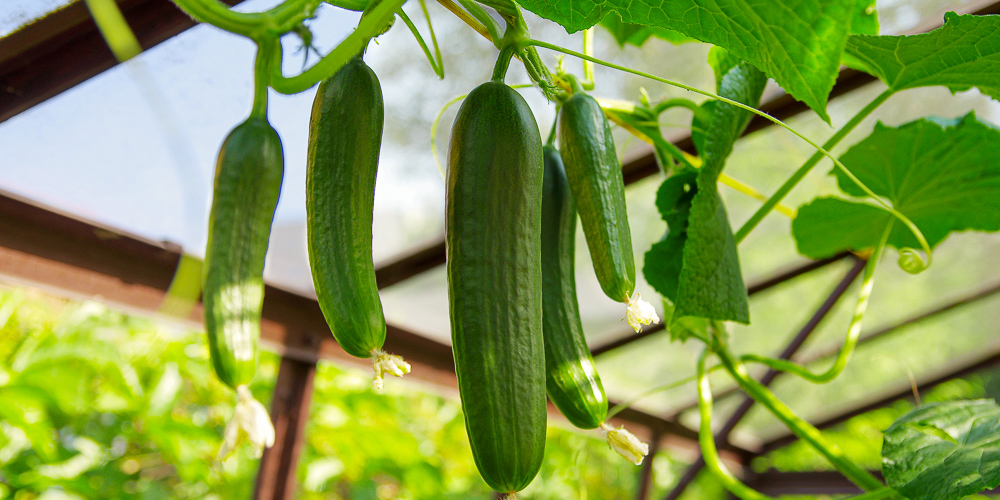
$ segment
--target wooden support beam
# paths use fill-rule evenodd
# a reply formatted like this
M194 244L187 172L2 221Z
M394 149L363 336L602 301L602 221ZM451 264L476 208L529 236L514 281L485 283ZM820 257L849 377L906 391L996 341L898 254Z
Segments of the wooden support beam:
M76 1L0 39L0 123L103 72L118 64L92 19L84 2ZM116 0L120 9L143 49L148 49L194 26L195 22L168 0ZM220 0L229 5L239 4L242 0Z
M290 500L294 498L296 487L296 468L304 439L304 430L308 419L316 367L315 362L306 362L282 357L272 401L270 414L275 427L275 445L265 451L259 466L254 495L254 500Z

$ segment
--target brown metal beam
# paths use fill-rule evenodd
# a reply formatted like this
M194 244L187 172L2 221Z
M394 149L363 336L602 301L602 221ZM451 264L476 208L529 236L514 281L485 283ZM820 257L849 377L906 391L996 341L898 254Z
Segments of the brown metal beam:
M308 419L316 369L316 364L312 362L304 362L288 358L282 358L272 401L270 414L275 430L275 442L273 446L265 450L259 466L253 499L258 500L290 500L294 498L296 487L296 467L304 440L304 430Z
M117 62L92 19L84 2L78 0L0 39L0 123L113 67ZM148 49L194 26L195 22L168 0L117 0L119 7L143 49ZM230 5L238 4L243 0L221 0Z
M639 474L637 493L636 500L647 500L652 487L652 481L653 463L659 450L660 444L662 437L659 433L654 432L649 444L649 453L642 465Z

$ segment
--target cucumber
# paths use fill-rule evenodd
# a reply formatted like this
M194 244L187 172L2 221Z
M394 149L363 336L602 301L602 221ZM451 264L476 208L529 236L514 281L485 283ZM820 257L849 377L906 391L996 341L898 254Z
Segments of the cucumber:
M547 394L550 400L573 425L582 429L598 428L607 418L608 402L584 335L578 308L574 270L576 225L576 210L559 152L549 145L544 149L544 178L542 194L541 256L543 279L543 328L545 349Z
M232 130L222 145L217 163L206 253L203 296L206 329L212 362L218 377L226 384L234 388L251 383L257 366L261 311L264 291L263 270L273 216L279 196L283 172L283 152L279 136L265 119L252 117Z
M610 126L597 101L580 91L574 94L562 107L559 118L559 141L566 172L577 207L598 280L604 293L613 300L628 303L634 291L636 278L630 231L627 219L622 171L616 154Z
M367 358L385 342L386 326L377 287L372 256L372 232L374 193L384 117L382 93L377 75L358 57L348 62L332 77L321 83L314 99L309 131L307 162L306 197L308 255L318 302L335 339L346 352L356 357Z
M516 91L499 82L486 82L470 93L458 112L449 144L446 217L447 268L454 359L468 436L477 467L487 484L498 492L513 493L526 487L538 473L544 452L546 421L544 345L542 335L542 275L540 257L542 162L542 144L537 124L526 102Z

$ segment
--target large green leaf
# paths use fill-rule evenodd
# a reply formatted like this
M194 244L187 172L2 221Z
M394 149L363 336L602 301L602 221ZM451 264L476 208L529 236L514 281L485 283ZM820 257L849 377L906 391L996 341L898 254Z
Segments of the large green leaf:
M884 198L916 224L932 247L941 242L950 232L966 230L1000 231L1000 130L979 120L971 113L964 117L951 120L930 118L914 121L897 128L878 124L870 136L854 146L841 157L841 161L856 176L878 195ZM845 249L874 248L892 218L886 211L872 205L833 198L816 199L800 209L792 227L800 253L815 258L827 257ZM896 223L887 243L897 248L918 247L917 239L902 224ZM835 170L839 186L849 196L864 197L864 192L841 171Z
M828 97L836 78L843 50L855 16L856 0L579 0L570 2L562 0L520 0L518 4L542 17L557 22L572 32L591 27L615 11L624 22L674 30L695 39L719 46L752 63L777 82L791 95L808 105L825 120L830 121L825 110Z
M1000 485L1000 407L992 400L956 401L923 405L902 416L885 431L883 445L883 473L889 485L910 500L956 500Z
M643 46L648 39L652 37L658 38L674 44L679 44L696 41L696 40L676 31L668 29L642 25L623 22L617 14L608 14L600 23L613 37L620 47L630 44L639 47Z
M858 66L881 79L894 91L927 86L944 86L955 92L977 87L985 94L996 99L1000 99L1000 16L959 15L947 13L944 26L928 33L910 36L879 36L857 35L851 36L845 50L845 56L852 66Z

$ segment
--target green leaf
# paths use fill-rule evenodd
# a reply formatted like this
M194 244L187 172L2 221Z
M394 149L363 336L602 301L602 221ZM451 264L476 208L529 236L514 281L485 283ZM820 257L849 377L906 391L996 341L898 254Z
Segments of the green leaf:
M932 247L939 244L950 232L967 230L1000 231L1000 130L979 120L971 113L964 117L952 120L930 118L918 120L895 128L878 123L871 135L847 151L840 159L848 169L878 195L887 199L893 206L916 224ZM800 253L813 258L824 258L846 249L858 250L875 246L892 217L882 209L872 205L833 198L820 198L802 207L791 227ZM897 248L918 247L918 242L909 230L897 222L890 235L888 244ZM834 170L840 189L851 196L863 197L864 193L842 171Z
M663 218L668 223L668 231L662 240L654 244L645 256L643 272L647 281L654 289L673 303L677 301L677 292L683 261L683 250L688 238L687 232L691 203L697 190L697 171L686 171L674 175L664 181L657 192L656 205ZM665 318L664 323L670 324Z
M661 39L676 45L697 41L674 30L641 25L623 22L619 15L613 13L606 16L599 24L607 30L614 38L621 49L628 43L641 48L649 38L654 37Z
M808 105L825 120L829 121L825 108L838 72L843 48L847 40L857 4L856 0L777 0L766 2L747 0L730 0L726 2L708 2L700 0L579 0L571 2L560 0L520 0L522 6L540 16L558 23L573 32L593 26L612 12L617 12L624 22L674 30L692 38L722 47L756 66L794 97Z
M1000 99L1000 17L992 16L959 15L947 13L944 26L925 34L906 36L879 36L855 35L850 37L845 52L848 61L881 79L894 91L927 86L945 86L953 92L966 90L975 87L985 94L995 99Z
M923 405L902 416L885 431L883 445L883 473L889 485L910 500L956 500L1000 485L1000 407L992 400L956 401Z
M688 241L684 248L683 267L678 288L675 317L692 316L749 323L748 299L740 268L736 246L728 216L718 191L718 179L734 144L752 117L751 113L731 105L719 104L713 108L711 131L704 140L703 162L697 177L697 192L692 200L688 231ZM721 80L719 94L751 106L757 106L767 80L763 73L747 63L742 63L729 70Z

